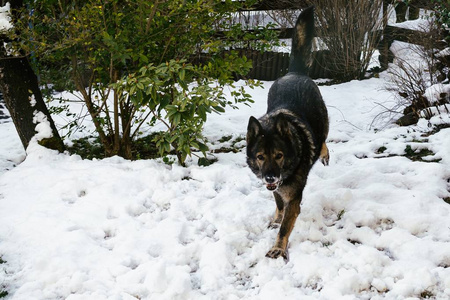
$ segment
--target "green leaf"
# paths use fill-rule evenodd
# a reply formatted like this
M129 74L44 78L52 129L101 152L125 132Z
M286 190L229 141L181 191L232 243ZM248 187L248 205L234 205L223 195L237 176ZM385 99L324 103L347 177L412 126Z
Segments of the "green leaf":
M202 158L199 158L198 162L198 166L202 166L206 167L211 165L213 163L205 157L200 157Z
M147 58L148 57L142 54L141 53L139 57L141 61L142 62L146 64L149 62L149 59Z
M165 142L164 145L164 151L168 153L169 151L170 153L170 144L167 142Z
M203 105L201 107L200 105L197 109L197 112L200 118L205 122L207 118L206 113L206 111Z
M181 81L184 81L185 77L185 69L181 69L179 73L179 77Z
M177 112L172 115L172 120L171 122L173 126L178 126L179 122L180 123L182 115L182 114Z
M183 154L189 155L191 154L191 150L189 145L188 144L184 144L186 145L183 145L182 150Z
M205 152L209 150L208 146L205 144L200 142L198 143L199 145L198 149L204 154L205 154Z
M215 105L214 110L220 113L224 113L225 111L226 110L222 107L220 106L216 106Z
M189 89L187 83L182 80L181 80L177 83L179 83L183 90L185 90L185 91Z
M191 146L195 148L195 149L199 149L200 147L198 143L196 142L198 141L192 141L191 144Z

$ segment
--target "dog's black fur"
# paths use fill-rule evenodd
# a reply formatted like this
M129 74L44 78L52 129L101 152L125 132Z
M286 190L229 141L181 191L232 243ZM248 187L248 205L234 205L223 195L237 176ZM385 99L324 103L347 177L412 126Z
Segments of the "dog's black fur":
M287 259L287 251L288 239L299 213L303 190L306 184L308 173L319 156L324 164L328 164L329 156L325 141L327 137L329 124L327 110L317 86L307 75L308 66L311 55L311 47L314 34L314 7L309 7L301 12L295 26L295 31L292 41L291 59L289 69L289 73L275 81L269 91L267 113L259 119L250 116L247 134L247 162L252 171L266 184L267 189L273 191L277 207L274 219L269 227L280 227L276 243L266 256L273 258L283 257Z

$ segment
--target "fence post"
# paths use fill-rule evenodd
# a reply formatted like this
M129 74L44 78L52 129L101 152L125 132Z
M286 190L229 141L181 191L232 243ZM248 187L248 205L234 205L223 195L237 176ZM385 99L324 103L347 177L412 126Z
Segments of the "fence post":
M380 64L382 69L387 69L389 61L389 56L390 34L387 29L388 21L388 6L390 1L388 0L384 0L383 3L383 19L382 38L381 51L380 60Z

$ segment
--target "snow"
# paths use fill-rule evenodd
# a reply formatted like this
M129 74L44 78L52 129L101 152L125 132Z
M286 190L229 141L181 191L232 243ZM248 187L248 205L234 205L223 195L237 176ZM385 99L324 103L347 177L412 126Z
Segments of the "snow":
M8 30L12 28L12 24L10 23L11 19L9 15L10 11L10 4L8 1L5 5L5 6L0 7L0 31L4 31Z
M425 96L431 103L438 102L441 97L439 96L443 93L448 94L450 98L450 84L445 84L439 83L433 85L426 89Z
M32 142L25 155L12 122L0 123L0 238L0 256L6 263L0 264L0 287L8 291L7 299L279 299L418 299L430 294L436 299L450 299L450 205L442 199L450 197L450 127L431 135L431 125L449 124L449 113L436 114L431 120L421 119L416 126L398 127L378 117L393 97L382 88L390 78L386 72L378 78L320 87L330 115L330 131L328 142L331 156L330 167L316 164L310 174L304 194L301 213L290 238L289 261L268 259L264 256L274 243L277 230L266 229L276 207L272 196L246 166L244 149L237 153L216 153L217 162L207 167L199 167L193 158L185 169L177 164L166 165L160 159L131 161L116 157L99 160L83 160L78 155L60 154ZM247 91L253 96L254 104L209 117L204 133L213 148L225 144L218 141L222 136L232 136L232 140L245 136L249 115L260 116L265 113L267 92L272 82L264 82L264 88ZM429 149L432 153L422 161L412 161L403 156L408 145L414 150Z
M430 28L431 28L434 21L434 18L433 13L431 10L427 10L421 9L419 13L419 18L415 20L408 20L403 22L397 23L394 22L393 17L391 14L389 21L389 22L391 26L412 30L426 32L428 32ZM391 13L394 14L394 11Z
M39 111L36 110L33 115L33 123L36 124L35 130L36 132L35 136L32 138L38 141L39 141L46 138L51 138L53 135L52 130L50 126L50 122L48 121L47 116L43 113Z

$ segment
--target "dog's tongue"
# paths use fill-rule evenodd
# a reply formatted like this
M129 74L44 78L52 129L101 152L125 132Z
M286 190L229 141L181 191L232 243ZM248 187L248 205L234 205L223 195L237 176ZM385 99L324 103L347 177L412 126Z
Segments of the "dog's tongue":
M266 188L271 191L275 190L277 188L277 184L266 184Z

